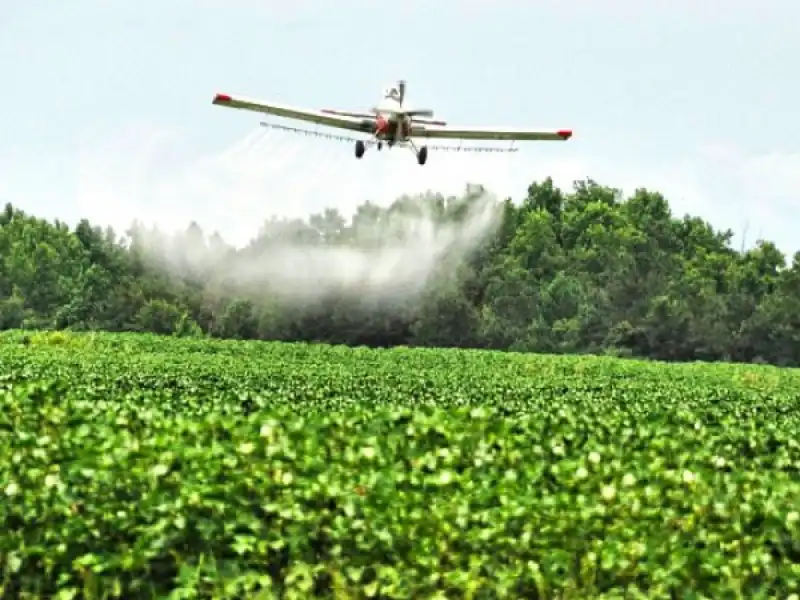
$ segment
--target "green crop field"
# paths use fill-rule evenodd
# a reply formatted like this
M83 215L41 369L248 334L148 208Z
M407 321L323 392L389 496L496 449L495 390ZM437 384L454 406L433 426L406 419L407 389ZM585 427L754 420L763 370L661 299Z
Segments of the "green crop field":
M550 357L500 353L412 349L372 350L324 346L179 339L131 335L7 333L0 337L0 489L2 598L661 598L796 598L800 587L800 372L786 369L724 365L671 365L593 357Z

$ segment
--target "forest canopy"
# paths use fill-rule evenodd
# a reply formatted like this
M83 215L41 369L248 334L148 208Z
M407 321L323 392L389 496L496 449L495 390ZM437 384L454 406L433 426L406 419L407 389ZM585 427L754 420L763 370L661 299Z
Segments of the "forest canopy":
M0 215L0 328L146 331L165 334L245 339L309 341L376 346L394 345L485 348L548 353L599 353L667 360L726 360L800 366L800 252L788 260L773 243L761 240L751 249L734 249L731 231L718 231L699 217L673 215L666 198L643 188L628 196L590 180L575 182L572 191L559 190L550 179L531 184L523 200L494 200L479 187L470 186L460 198L448 198L435 194L401 198L386 208L367 202L348 217L332 208L303 220L270 219L250 243L237 249L192 223L178 235L136 223L122 233L83 220L74 227L38 218L8 204Z

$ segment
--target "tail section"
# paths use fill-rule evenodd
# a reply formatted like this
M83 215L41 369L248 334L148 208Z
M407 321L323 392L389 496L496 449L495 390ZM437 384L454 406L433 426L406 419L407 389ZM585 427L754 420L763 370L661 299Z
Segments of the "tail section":
M334 115L355 118L367 119L374 118L375 115L372 113L364 113L358 112L344 111L332 109L323 109L319 112Z
M421 118L414 118L413 121L415 124L435 126L441 127L445 127L447 124L445 121L429 119Z
M379 106L372 108L373 112L378 113L389 113L411 117L416 119L416 117L434 117L434 111L429 109L415 109L407 110L397 104L387 100Z
M405 114L411 117L434 117L434 111L429 109L415 109L413 110L404 111Z

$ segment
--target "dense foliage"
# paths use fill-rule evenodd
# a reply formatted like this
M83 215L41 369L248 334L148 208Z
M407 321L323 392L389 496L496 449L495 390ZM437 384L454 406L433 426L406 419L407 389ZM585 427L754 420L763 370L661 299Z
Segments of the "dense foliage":
M0 216L0 328L63 328L209 335L229 338L313 341L371 345L451 346L561 353L608 353L669 360L725 360L800 365L800 253L790 264L772 243L763 242L744 252L730 247L730 232L718 232L699 218L673 216L666 200L659 194L640 189L630 198L590 181L576 183L572 193L563 193L548 180L532 185L522 203L505 202L499 227L462 262L455 266L443 264L421 296L399 300L388 296L365 307L359 286L340 286L312 304L283 301L266 285L228 278L232 264L246 262L288 239L307 248L336 247L367 243L359 233L395 214L428 205L440 223L457 222L471 196L454 201L432 196L415 201L403 198L387 210L365 203L349 224L333 209L302 222L271 223L248 247L236 250L192 225L183 237L172 239L136 224L125 236L81 222L73 231L62 223L41 221L10 206ZM198 262L198 255L214 258Z
M797 598L800 579L800 372L769 367L624 361L610 357L534 356L513 353L402 348L375 350L318 345L180 339L128 334L9 333L0 338L0 494L0 595L5 598L490 598L675 598Z

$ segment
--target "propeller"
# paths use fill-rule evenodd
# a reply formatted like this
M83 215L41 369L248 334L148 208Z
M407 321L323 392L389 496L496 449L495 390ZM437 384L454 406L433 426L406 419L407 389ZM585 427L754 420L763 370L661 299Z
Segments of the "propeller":
M399 100L399 105L402 107L404 99L405 94L406 82L405 80L399 80L398 82Z

